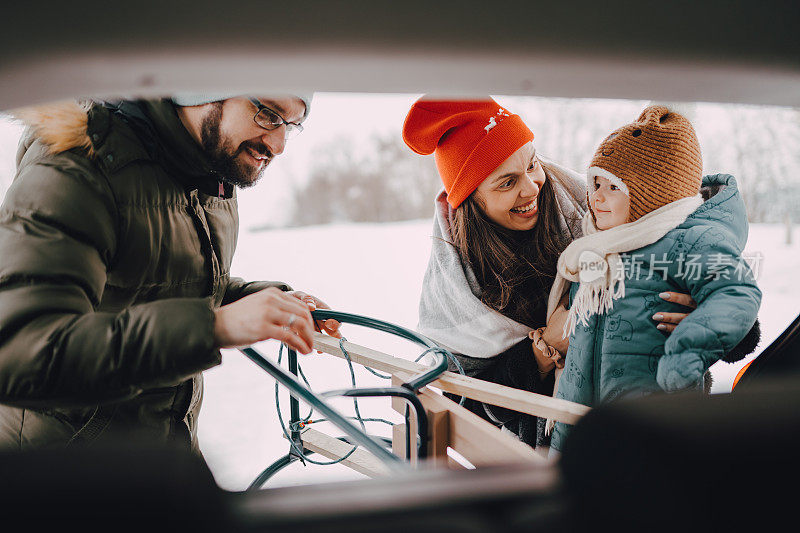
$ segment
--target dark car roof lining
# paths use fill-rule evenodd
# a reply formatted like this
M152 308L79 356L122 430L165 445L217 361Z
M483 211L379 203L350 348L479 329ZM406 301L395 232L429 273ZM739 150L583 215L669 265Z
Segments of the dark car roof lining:
M229 5L204 0L121 3L110 10L108 3L95 0L76 3L45 0L32 7L20 1L4 6L4 22L0 37L0 109L74 96L155 95L181 91L287 92L291 91L432 92L451 94L500 94L738 102L800 106L800 32L796 31L800 7L795 0L723 1L699 2L688 0L547 1L405 0L401 2L341 2L319 1L271 3L248 0Z
M69 2L44 0L32 7L20 1L4 6L4 22L0 37L0 110L65 98L163 95L183 91L261 93L326 91L434 93L456 95L494 94L730 102L800 106L800 3L795 0L698 1L690 0L591 0L562 1L406 0L399 2L333 2L320 0L279 4L247 0L230 5L205 0L122 3L110 10L106 1ZM775 343L768 359L780 359L779 353L796 353L800 326L796 322Z

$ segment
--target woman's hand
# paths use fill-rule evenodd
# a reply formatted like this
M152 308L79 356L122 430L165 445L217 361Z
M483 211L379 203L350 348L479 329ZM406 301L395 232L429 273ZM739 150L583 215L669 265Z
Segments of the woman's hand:
M569 312L566 307L568 303L569 292L565 292L560 302L553 312L548 318L546 326L542 328L541 336L546 344L562 354L566 354L569 347L569 336L563 337L564 327L568 319Z
M564 364L564 359L560 353L554 348L548 345L542 338L545 328L540 328L530 332L528 337L532 339L532 347L540 374L545 375L552 371L556 367L563 368Z
M670 334L682 320L687 317L689 313L674 312L670 313L664 312L658 312L651 317L658 323L657 328ZM662 298L667 301L688 307L692 310L697 308L697 304L690 295L676 292L665 292L658 295Z
M567 353L569 346L569 335L565 339L563 336L564 323L568 312L564 309L563 319L559 319L558 312L554 313L553 318L548 326L544 327L541 336L546 345L563 354Z

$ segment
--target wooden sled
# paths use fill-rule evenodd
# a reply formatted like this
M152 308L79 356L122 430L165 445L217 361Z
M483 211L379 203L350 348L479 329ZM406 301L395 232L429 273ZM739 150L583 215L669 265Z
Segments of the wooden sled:
M297 355L289 349L289 373L250 347L241 351L291 391L291 422L299 421L299 399L318 411L348 436L337 438L309 427L286 434L293 444L288 454L271 465L250 485L250 490L259 488L276 472L302 457L302 453L316 453L370 477L382 477L407 468L467 468L512 463L532 463L546 461L543 456L511 434L503 431L441 394L446 392L531 415L550 418L573 425L590 409L586 406L477 379L448 371L444 351L428 339L410 330L371 318L328 310L318 310L311 313L317 321L332 318L344 323L352 323L385 331L418 343L433 353L434 365L428 366L325 335L315 334L314 349L336 357L345 358L344 348L351 362L391 375L393 387L353 389L318 395L297 380ZM393 426L390 453L388 444L368 435L329 405L325 398L334 395L358 397L371 396L392 396L392 408L405 416L405 422ZM354 452L353 444L360 444Z

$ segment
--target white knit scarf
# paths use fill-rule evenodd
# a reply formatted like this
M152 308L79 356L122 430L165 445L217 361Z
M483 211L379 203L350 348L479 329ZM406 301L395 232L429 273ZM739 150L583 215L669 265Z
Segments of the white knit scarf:
M578 323L588 326L588 318L593 314L602 314L613 308L613 300L625 296L624 269L619 254L642 248L659 240L681 223L703 203L700 194L672 202L643 216L634 222L627 223L602 231L598 230L589 212L583 218L582 225L584 236L571 242L558 259L556 277L548 299L548 318L568 288L567 281L580 283L563 332L565 338L573 332Z
M625 271L619 253L636 250L656 242L681 223L704 202L700 194L672 202L643 216L634 222L627 223L602 231L596 227L588 210L582 221L584 236L573 241L560 256L557 265L557 273L548 300L548 321L564 294L569 288L569 282L580 282L576 293L563 330L564 339L571 335L578 323L588 326L588 318L594 314L602 314L612 309L614 300L625 296ZM556 369L555 398L562 369ZM554 421L548 418L546 429L548 435L552 428Z

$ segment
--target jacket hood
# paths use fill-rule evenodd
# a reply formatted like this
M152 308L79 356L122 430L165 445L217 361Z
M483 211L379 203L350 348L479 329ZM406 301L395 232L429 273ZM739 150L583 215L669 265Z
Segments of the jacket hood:
M749 226L745 204L740 193L736 179L731 175L723 174L703 176L702 187L716 192L688 217L684 225L704 225L713 226L728 235L731 240L740 254L744 250L748 237Z
M66 101L20 109L13 112L13 116L29 127L20 145L17 155L17 167L21 166L23 159L37 158L42 152L53 156L74 149L82 149L88 158L100 157L105 152L113 153L115 168L137 159L147 159L155 161L165 167L172 178L180 182L187 190L198 189L211 196L219 196L221 176L212 169L207 156L182 124L173 104L168 100L143 100L108 103ZM226 198L233 196L233 186L227 183L222 186ZM26 156L38 139L37 151Z
M88 121L88 114L91 104L72 101L64 101L14 110L11 114L31 129L21 144L17 157L18 166L34 138L41 140L50 154L56 154L76 148L85 149L88 155L93 156L93 149L91 139L87 131Z

